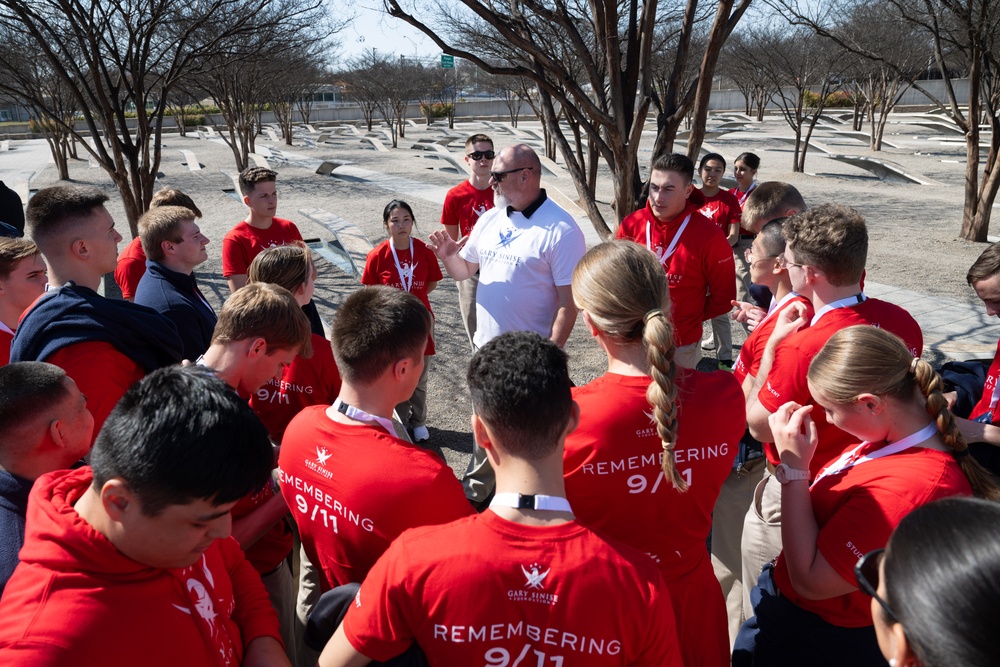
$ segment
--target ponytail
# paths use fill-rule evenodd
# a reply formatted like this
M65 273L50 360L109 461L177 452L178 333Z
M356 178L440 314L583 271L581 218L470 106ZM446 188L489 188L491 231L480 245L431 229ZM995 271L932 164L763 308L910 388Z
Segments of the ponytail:
M677 419L677 390L675 382L676 368L673 361L675 349L673 326L660 308L648 312L644 318L643 340L647 347L647 354L652 382L647 391L646 398L654 410L654 418L657 425L657 431L662 443L663 453L661 459L662 469L667 480L680 492L685 492L689 486L677 469L674 449L676 442L678 426Z
M938 373L925 361L919 358L914 358L910 368L915 378L917 386L926 399L926 409L935 422L945 445L949 448L968 480L975 496L995 501L1000 499L1000 490L993 475L989 472L972 457L967 443L959 430L954 417L942 392L943 381Z

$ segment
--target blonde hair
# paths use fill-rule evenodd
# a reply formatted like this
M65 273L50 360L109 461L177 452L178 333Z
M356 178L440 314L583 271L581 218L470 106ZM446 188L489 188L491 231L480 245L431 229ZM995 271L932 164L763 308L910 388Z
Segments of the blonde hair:
M181 206L191 210L197 218L203 217L201 211L195 204L191 197L178 189L170 188L164 188L153 194L150 203L150 208L166 206Z
M610 241L592 248L575 267L572 284L573 294L577 306L586 311L594 326L610 337L629 343L645 345L652 381L645 396L652 407L663 449L662 466L665 476L678 491L686 491L688 486L677 469L674 451L677 434L677 389L675 383L676 369L673 360L675 350L674 330L670 317L671 305L666 277L662 267L651 252L630 241Z
M916 400L917 391L925 402L927 412L934 420L945 445L951 450L972 488L974 495L993 500L1000 500L1000 488L991 474L970 456L967 443L961 434L942 391L944 387L943 380L929 363L912 355L902 340L894 334L870 325L857 325L841 330L834 334L811 362L807 376L809 384L830 401L840 404L855 403L862 392L906 402Z
M22 260L39 255L41 251L34 242L26 238L22 238L0 237L0 279L6 279Z
M278 285L294 293L300 287L316 274L316 268L310 252L304 242L296 241L289 244L266 249L254 258L248 269L248 283L269 283Z
M263 338L267 345L269 354L275 349L297 349L299 357L308 358L312 356L311 328L307 317L290 292L283 287L266 283L252 283L238 290L225 302L212 336L211 344L224 344L254 338Z
M149 209L138 221L138 228L141 245L144 252L149 259L153 261L162 262L166 255L162 247L163 242L181 243L182 239L181 227L183 222L195 220L196 216L195 212L185 207L177 206L158 206Z

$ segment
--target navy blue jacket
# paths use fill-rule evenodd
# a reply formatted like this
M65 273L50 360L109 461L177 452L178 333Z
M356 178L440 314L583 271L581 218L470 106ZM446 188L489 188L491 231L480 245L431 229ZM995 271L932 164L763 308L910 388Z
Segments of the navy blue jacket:
M215 312L199 292L194 275L188 275L171 270L159 262L146 260L147 269L139 283L135 295L135 303L151 308L173 321L182 342L183 358L194 361L208 349L217 319Z
M0 468L0 595L19 561L18 554L24 542L25 522L28 498L33 482L14 475Z

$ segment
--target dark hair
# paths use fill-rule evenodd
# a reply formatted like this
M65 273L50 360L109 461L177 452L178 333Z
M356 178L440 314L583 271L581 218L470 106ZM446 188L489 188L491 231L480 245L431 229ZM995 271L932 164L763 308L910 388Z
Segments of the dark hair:
M885 600L900 620L911 648L922 666L931 667L958 665L969 667L989 667L1000 663L1000 633L990 630L1000 624L1000 507L997 503L978 499L955 497L920 506L901 520L890 538L884 558Z
M103 205L109 198L105 193L95 187L83 186L54 186L39 190L28 202L26 213L28 232L31 237L44 251L48 241L61 234L81 218L89 217L96 208Z
M559 438L571 418L572 410L571 382L568 373L568 358L565 352L551 341L534 332L507 332L485 344L473 357L467 370L467 380L471 393L474 412L489 426L501 443L504 450L522 459L538 460L552 453L559 443Z
M276 182L277 172L265 167L254 166L244 169L239 175L238 179L241 193L245 196L249 196L254 190L257 184L263 182Z
M791 211L800 212L808 209L800 192L794 186L783 182L771 181L759 184L749 195L743 205L741 220L741 226L748 231L756 231L755 227L785 216Z
M783 224L783 235L794 253L797 263L813 266L825 274L830 284L836 286L848 286L859 282L865 268L868 246L868 236L864 217L856 210L847 206L832 204L824 204L790 216Z
M414 358L423 354L430 329L430 314L418 298L405 291L386 286L364 286L347 297L338 310L332 329L332 344L337 365L344 379L350 382L369 384L377 380L388 367L403 358Z
M741 161L747 166L754 170L759 169L760 163L760 158L755 154L751 152L743 152L737 156L734 162Z
M416 218L410 205L405 201L397 199L393 199L384 207L383 214L383 223L388 225L389 218L394 210L401 208L408 212L415 226L416 224Z
M673 153L668 155L662 155L655 160L651 167L651 171L674 172L681 174L689 183L693 178L694 172L694 165L690 158L685 155L677 153Z
M782 223L784 219L779 219L768 223L763 226L759 233L762 239L762 243L768 255L778 256L783 253L786 243L782 230Z
M989 278L1000 273L1000 243L994 243L987 247L976 260L970 268L967 274L967 283L971 285L982 280Z
M494 142L488 135L480 133L471 135L466 141L464 146L467 148L477 143L489 143L494 148Z
M700 161L698 169L700 171L703 169L708 161L713 160L721 162L724 170L727 164L725 158L721 154L715 153L706 153Z
M154 517L170 505L186 504L199 499L220 505L236 501L265 484L275 463L266 429L244 399L206 368L171 366L153 372L131 387L120 400L103 425L91 454L95 488L99 489L110 479L121 479L140 500L144 514Z
M26 361L13 363L0 367L0 446L2 446L9 435L22 426L48 413L70 395L65 383L66 373L60 367L47 363L35 361Z

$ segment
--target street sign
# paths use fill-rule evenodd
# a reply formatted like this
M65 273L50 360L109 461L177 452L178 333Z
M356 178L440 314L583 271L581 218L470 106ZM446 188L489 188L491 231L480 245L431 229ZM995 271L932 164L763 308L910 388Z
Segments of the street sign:
M446 69L454 69L454 56L450 55L442 54L440 67Z

